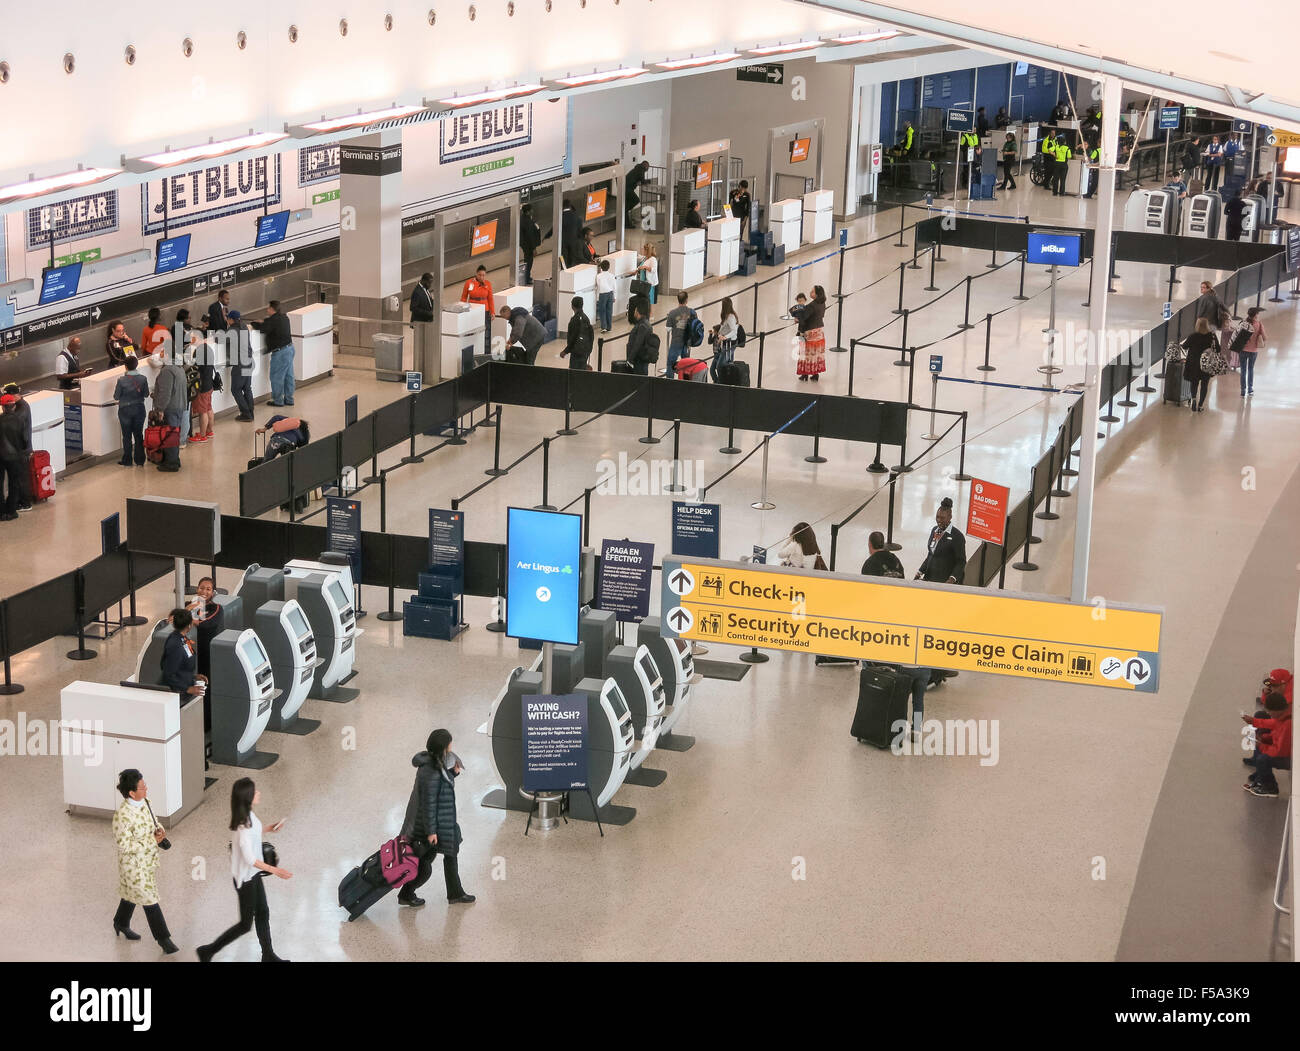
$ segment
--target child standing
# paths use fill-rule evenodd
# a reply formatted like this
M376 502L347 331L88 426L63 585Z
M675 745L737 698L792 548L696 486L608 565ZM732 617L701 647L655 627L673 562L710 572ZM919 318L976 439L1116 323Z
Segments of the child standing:
M612 329L612 324L615 284L608 260L602 260L599 265L599 269L596 276L597 306L597 315L602 334L609 333Z

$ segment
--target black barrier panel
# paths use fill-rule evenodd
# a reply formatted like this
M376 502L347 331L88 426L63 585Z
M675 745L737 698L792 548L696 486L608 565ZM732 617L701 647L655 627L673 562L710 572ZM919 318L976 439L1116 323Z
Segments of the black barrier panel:
M101 556L81 567L84 584L84 614L82 620L83 626L94 622L100 613L126 597L130 589L126 550L124 546L121 550Z
M434 386L425 388L415 396L415 433L424 434L449 426L453 421L453 417L457 410L455 380L449 380ZM460 412L468 411L461 405Z
M1054 480L1053 468L1055 464L1055 455L1053 447L1049 447L1037 463L1035 472L1031 475L1033 482L1033 505L1036 510L1046 499L1049 492L1054 486Z
M1193 268L1197 270L1234 270L1237 263L1236 254L1230 243L1202 238L1179 237L1174 239L1177 259L1170 261L1162 259L1155 262L1174 262L1181 268Z
M428 538L394 534L390 534L394 546L392 587L400 588L418 589L418 575L429 568Z
M362 562L361 577L361 584L386 587L388 580L388 565L389 535L383 533L362 531L361 540L361 558Z
M246 516L222 515L222 549L217 558L218 566L242 571L254 563L264 566L281 567L290 557L289 536L290 522L266 520Z
M1112 363L1107 365L1102 369L1099 379L1099 402L1103 408L1115 392L1117 380L1117 367Z
M634 395L612 413L627 416L645 416L650 406L649 379L642 376L568 370L563 370L569 377L569 394L573 412L592 413L604 411L630 394ZM499 401L496 382L494 377L493 398ZM725 425L724 419L720 425Z
M371 459L375 452L373 440L373 422L370 416L367 417L341 431L341 464L345 467L357 467Z
M1265 291L1271 290L1281 282L1285 273L1285 257L1279 255L1266 260L1263 265L1264 269L1264 287Z
M293 459L291 472L294 496L305 494L314 489L332 485L337 481L341 473L339 450L340 437L337 432L290 453Z
M1171 265L1179 262L1177 239L1168 235L1136 231L1118 231L1115 235L1115 253L1117 261Z
M938 216L918 222L914 228L914 251L918 252L932 243L949 243L944 237L945 232L942 227L943 219Z
M129 559L131 573L130 586L137 590L173 572L174 568L174 561L163 556L134 554ZM223 516L223 536L224 534L224 521L227 516Z
M485 542L466 541L464 546L465 566L464 593L470 595L489 597L497 595L498 573L500 567L504 566L503 545ZM504 591L504 581L500 581L501 590Z
M1231 309L1232 305L1237 298L1239 285L1237 274L1234 272L1225 280L1221 294L1222 301Z
M783 426L816 398L796 392L755 388L737 390L734 403L733 420L736 429L767 433ZM812 409L793 425L787 433L812 433L811 423ZM806 423L806 428L799 429Z
M79 571L75 570L60 575L6 599L7 634L10 653L15 654L58 636L75 634L77 630L76 601L76 579Z
M1004 550L1010 554L1018 552L1024 545L1027 535L1027 530L1030 517L1030 510L1026 501L1022 499L1007 517L1004 532Z
M173 558L180 557L208 560L215 554L213 528L216 515L213 506L197 506L187 501L173 502L158 498L128 498L126 503L125 528L129 549Z
M488 403L491 397L490 368L486 364L477 367L461 376L457 381L457 390L459 402L459 410L464 413Z
M376 443L378 452L383 452L409 439L411 435L410 398L409 395L387 405L376 411Z
M321 556L327 549L327 530L325 526L299 523L292 523L288 531L289 559L319 561Z
M509 404L564 410L566 401L567 377L571 370L532 366L494 361L487 366L490 371L490 387L492 400Z
M1168 342L1169 322L1163 320L1150 332L1149 363L1153 364L1163 360Z
M963 586L980 587L985 583L983 577L988 557L988 544L980 542L973 549L969 550L962 581Z
M279 456L251 470L241 473L239 477L240 501L240 512L242 516L258 516L289 501L289 457Z
M894 403L836 396L821 396L819 406L809 415L820 415L815 419L822 437L867 442L873 442L888 429L885 425L886 418L894 408L902 409L905 418L905 407ZM901 442L891 435L881 438L882 444L897 445Z
M1070 423L1069 430L1071 442L1071 448L1082 436L1082 428L1084 401L1083 397L1077 397L1068 417Z
M706 383L664 379L651 381L654 387L653 394L655 413L660 420L680 419L683 424L725 426L730 406L729 387Z

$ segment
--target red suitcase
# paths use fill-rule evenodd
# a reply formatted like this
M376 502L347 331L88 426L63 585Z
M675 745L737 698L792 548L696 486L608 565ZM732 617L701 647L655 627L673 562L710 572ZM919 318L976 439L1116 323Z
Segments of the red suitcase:
M51 465L49 452L45 450L34 450L31 454L29 462L30 470L30 491L35 501L45 501L55 494L55 476Z

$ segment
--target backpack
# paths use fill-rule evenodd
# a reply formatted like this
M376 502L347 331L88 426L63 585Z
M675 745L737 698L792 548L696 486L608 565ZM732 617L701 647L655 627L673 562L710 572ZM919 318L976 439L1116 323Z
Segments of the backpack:
M737 335L735 341L736 348L744 347L747 342L747 335L743 325L738 325Z
M298 430L302 438L296 447L300 448L310 444L310 438L309 427L307 421L300 419Z
M688 322L686 332L688 346L694 348L701 346L705 337L705 330L703 322L699 318L693 311Z
M1228 347L1230 353L1240 354L1244 351L1253 333L1252 325L1245 321L1240 321L1235 327L1232 333Z
M200 392L201 380L201 375L199 367L196 363L185 366L186 384L186 398L187 402L191 402L197 397Z
M657 332L651 331L646 336L640 355L640 359L647 363L654 363L658 361L660 356L660 338Z

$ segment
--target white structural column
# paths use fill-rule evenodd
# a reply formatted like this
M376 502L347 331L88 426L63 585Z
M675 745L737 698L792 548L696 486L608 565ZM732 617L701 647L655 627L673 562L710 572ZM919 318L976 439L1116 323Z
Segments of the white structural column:
M368 320L340 323L340 345L348 352L366 355L371 354L371 337L378 331L392 330L393 323L400 320L401 267L402 141L400 128L358 137L342 144L340 158L340 315Z
M1086 358L1083 397L1084 402L1079 472L1076 491L1076 517L1071 599L1076 602L1087 602L1091 530L1098 442L1097 431L1100 403L1099 377L1108 341L1106 337L1108 294L1112 255L1112 241L1120 108L1123 82L1112 75L1102 78L1102 119L1100 163L1090 296L1088 352Z

